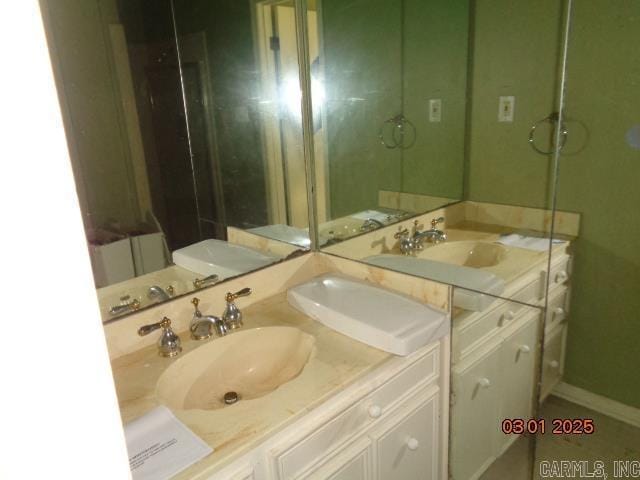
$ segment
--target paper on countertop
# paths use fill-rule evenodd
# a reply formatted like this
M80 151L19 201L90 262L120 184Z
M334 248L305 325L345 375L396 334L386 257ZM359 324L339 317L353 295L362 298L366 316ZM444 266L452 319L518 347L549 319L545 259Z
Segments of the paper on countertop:
M382 222L386 221L390 215L387 213L381 212L374 210L368 210L349 215L353 218L361 220L373 219Z
M169 478L213 452L213 449L197 436L185 425L175 417L169 409L163 406L159 406L140 417L126 424L124 428L131 472L134 480L164 480Z
M549 238L544 238L534 237L516 234L501 236L497 242L505 245L542 252L548 250L549 246ZM556 244L564 243L566 241L554 239L552 243Z

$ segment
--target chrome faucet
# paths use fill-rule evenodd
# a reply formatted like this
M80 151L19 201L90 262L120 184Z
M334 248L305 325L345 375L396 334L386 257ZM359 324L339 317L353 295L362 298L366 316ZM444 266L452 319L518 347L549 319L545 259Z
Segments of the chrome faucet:
M160 287L156 285L149 287L147 295L149 299L156 300L159 302L167 301L171 299L171 294L166 291ZM169 292L173 291L173 287L169 287Z
M139 328L138 333L140 336L144 336L162 327L162 332L158 344L159 354L164 357L172 357L178 355L182 350L181 344L179 336L175 334L171 328L171 320L165 316L160 322L143 326Z
M410 235L408 228L399 227L398 232L394 233L394 238L399 240L399 244L400 250L403 255L411 255L414 251L422 249L422 245L418 243L414 237Z
M121 303L120 305L116 305L109 308L109 314L113 316L121 315L125 313L137 311L141 306L140 301L137 299L129 300L130 296L126 296L121 298L121 302L122 301L127 303Z
M431 220L431 229L420 232L418 225L419 225L418 219L414 221L414 227L412 235L407 228L400 227L398 232L394 233L394 238L398 239L401 252L405 255L410 255L415 252L423 249L423 242L426 240L432 243L440 243L445 241L447 237L446 233L436 228L437 225L444 222L444 216Z
M446 233L436 228L439 223L443 223L446 219L443 217L439 217L431 220L431 229L420 232L418 228L418 223L417 219L414 223L414 230L413 237L421 243L426 240L432 243L440 243L446 241L447 237Z
M194 297L191 302L194 306L195 310L190 325L191 338L198 340L205 339L211 337L214 331L219 336L225 336L228 332L227 326L221 318L211 315L203 316L198 307L200 301L198 298Z
M222 319L229 330L233 330L239 328L243 325L242 320L242 314L241 312L234 302L238 297L242 297L250 295L253 291L248 287L240 290L234 293L228 292L225 297L227 304L226 308L222 316Z

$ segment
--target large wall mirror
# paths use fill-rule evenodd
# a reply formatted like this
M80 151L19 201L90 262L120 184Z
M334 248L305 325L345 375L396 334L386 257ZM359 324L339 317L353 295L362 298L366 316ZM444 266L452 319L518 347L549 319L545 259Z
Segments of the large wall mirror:
M519 294L519 279L534 267L546 272L551 251L560 254L577 233L579 215L560 212L554 218L557 243L551 244L553 173L558 96L562 6L556 2L532 5L519 4L517 15L511 2L427 0L320 0L313 5L314 18L309 17L310 53L319 241L322 251L457 286L454 306L472 311L484 310L499 297L536 304L545 297L545 279L533 299ZM501 29L494 26L504 10L517 19Z
M379 1L324 1L314 3L314 15L309 18L309 38L312 82L319 244L329 245L362 233L462 199L463 194L469 10L466 2L407 0Z
M537 403L558 383L562 363L560 349L566 335L566 302L574 241L578 233L580 217L575 213L554 211L554 171L561 147L565 154L580 148L579 128L559 119L565 12L563 2L409 0L343 1L321 0L314 5L318 23L308 33L319 46L311 67L316 174L317 186L319 244L324 252L453 285L451 370L450 477L456 479L531 478L535 438L500 431L504 418L533 418Z
M103 318L111 319L281 260L294 252L310 248L306 186L301 127L301 99L293 2L210 0L42 0L43 8L75 175Z

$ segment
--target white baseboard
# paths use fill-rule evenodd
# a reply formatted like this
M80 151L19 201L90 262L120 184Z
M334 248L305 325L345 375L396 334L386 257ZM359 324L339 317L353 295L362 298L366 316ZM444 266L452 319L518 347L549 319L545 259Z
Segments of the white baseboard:
M553 389L552 394L566 400L588 408L613 418L640 428L640 409L626 405L621 403L566 383L561 382Z

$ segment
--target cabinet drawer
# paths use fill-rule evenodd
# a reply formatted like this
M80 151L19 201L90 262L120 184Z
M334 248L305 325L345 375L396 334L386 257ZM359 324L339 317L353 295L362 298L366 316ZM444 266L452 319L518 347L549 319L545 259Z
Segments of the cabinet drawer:
M309 470L316 464L325 459L345 443L350 441L405 398L408 393L437 379L440 368L440 350L438 344L404 370L364 398L328 421L322 421L322 427L313 429L308 435L294 435L276 447L269 453L276 478L283 479L299 478L302 473Z
M559 325L566 321L568 317L569 299L569 289L565 285L551 291L548 304L545 321L545 331L549 332Z
M436 480L438 476L439 440L438 389L434 388L415 406L401 407L398 412L371 435L374 440L377 480L395 479L410 480Z
M544 347L542 371L541 400L544 400L550 393L553 388L560 380L563 374L564 362L564 351L566 338L567 326L565 325L556 329L546 338Z
M300 480L369 480L372 478L371 457L371 447L372 443L369 437L363 437L351 444L346 446L323 464L302 475Z
M550 289L555 286L559 286L565 284L570 280L571 272L570 270L571 266L571 256L567 255L563 255L559 260L554 260L551 266L551 273L549 277ZM546 268L543 272L546 272Z
M504 301L500 301L497 307L485 314L481 313L473 314L473 320L469 317L469 323L459 330L454 333L454 340L458 337L453 349L460 354L456 356L456 362L461 360L472 352L477 346L485 341L486 337L496 332L514 320L523 306L522 304Z

